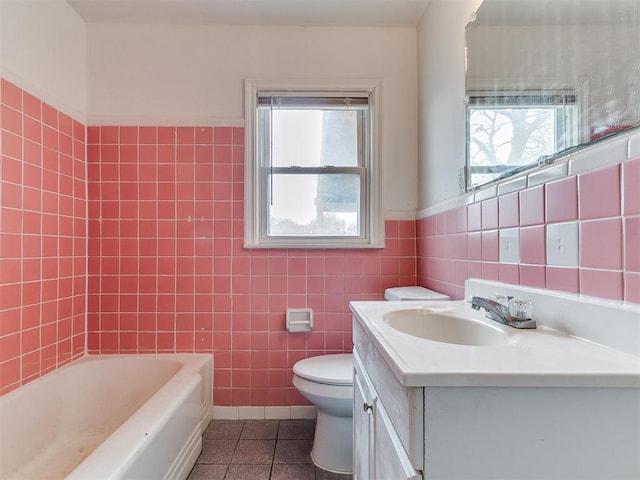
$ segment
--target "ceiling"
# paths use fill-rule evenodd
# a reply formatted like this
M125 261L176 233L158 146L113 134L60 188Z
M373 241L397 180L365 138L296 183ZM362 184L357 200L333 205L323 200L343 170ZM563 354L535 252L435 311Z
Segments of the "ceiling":
M134 23L231 25L292 26L414 26L419 23L429 0L66 0L85 21L92 23Z

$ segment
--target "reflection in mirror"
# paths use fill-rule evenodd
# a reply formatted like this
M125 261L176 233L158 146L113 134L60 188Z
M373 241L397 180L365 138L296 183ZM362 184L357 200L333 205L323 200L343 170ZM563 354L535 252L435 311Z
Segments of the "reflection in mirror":
M563 154L640 124L640 0L484 0L466 29L467 190L536 166L550 163Z

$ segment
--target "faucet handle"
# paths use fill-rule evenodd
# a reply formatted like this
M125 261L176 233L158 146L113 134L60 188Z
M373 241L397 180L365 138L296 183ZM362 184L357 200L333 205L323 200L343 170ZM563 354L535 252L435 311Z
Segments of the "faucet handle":
M519 320L528 320L532 318L532 302L527 300L513 299L509 301L509 313L514 319Z
M497 302L508 308L510 301L515 297L501 294L497 294L492 297L497 301Z

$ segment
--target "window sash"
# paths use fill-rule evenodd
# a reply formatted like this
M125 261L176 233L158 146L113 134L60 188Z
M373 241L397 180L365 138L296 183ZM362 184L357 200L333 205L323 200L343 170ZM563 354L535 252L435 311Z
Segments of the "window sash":
M284 240L289 241L293 239L327 241L366 242L368 238L369 224L369 212L368 191L370 158L369 151L369 97L355 97L358 103L354 106L351 102L351 97L328 97L324 96L314 97L303 96L289 97L262 96L258 94L257 101L258 145L260 186L259 231L260 243L267 244L271 242L278 243ZM360 179L358 219L358 235L280 235L269 233L269 206L271 202L272 183L271 179L273 175L318 175L351 174L358 174ZM357 166L304 166L292 165L285 167L271 165L271 117L268 111L278 108L295 109L357 110Z
M270 107L263 108L259 106L256 118L258 127L257 132L257 149L258 159L260 167L268 166L272 168L271 149L271 120L269 114ZM357 120L357 165L365 168L369 168L372 162L370 146L370 129L369 108L359 109ZM339 166L328 165L321 168L333 167L338 168L346 168ZM315 107L307 107L304 109L315 109ZM297 165L291 165L292 168ZM330 109L335 111L335 108Z
M298 108L306 109L339 108L343 108L347 109L354 108L369 109L370 101L368 92L341 92L332 94L327 92L258 92L257 97L257 108L287 108L291 109Z
M299 239L306 240L332 241L339 240L349 243L366 241L368 237L369 225L367 185L368 181L368 173L365 168L353 167L338 168L338 167L312 168L294 167L290 168L274 167L272 170L265 166L262 170L261 183L261 195L262 193L260 224L260 237L261 243L279 242L283 240ZM271 175L310 175L308 174L323 175L331 175L354 174L358 175L359 181L359 192L358 203L359 207L356 212L358 220L357 219L359 235L324 234L288 234L280 235L268 232L270 220L269 213L270 205Z

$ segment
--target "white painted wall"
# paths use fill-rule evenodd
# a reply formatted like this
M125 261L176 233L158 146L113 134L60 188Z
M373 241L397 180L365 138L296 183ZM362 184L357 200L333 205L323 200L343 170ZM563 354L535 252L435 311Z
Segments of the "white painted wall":
M464 30L472 12L479 6L481 0L431 0L423 18L417 29L418 77L418 96L419 112L418 117L419 139L419 209L423 209L458 196L458 185L457 170L465 165L465 109L464 105L465 85L465 41Z
M60 110L83 122L86 109L86 24L64 0L0 0L0 76L35 95Z
M413 214L417 206L417 88L416 33L413 27L381 28L318 27L271 27L90 24L88 30L88 124L243 124L243 82L245 78L378 79L382 81L382 148L384 187L384 202L387 218Z

